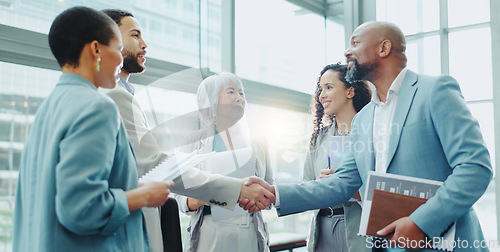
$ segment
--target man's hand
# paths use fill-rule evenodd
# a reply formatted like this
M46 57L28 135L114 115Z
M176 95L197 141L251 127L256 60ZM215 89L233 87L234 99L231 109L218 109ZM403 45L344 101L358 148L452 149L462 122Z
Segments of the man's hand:
M330 169L323 169L320 171L320 175L315 179L317 180L328 177L328 175L333 174L334 172L334 170Z
M206 206L210 206L210 204L202 201L198 200L197 199L188 197L187 200L187 204L190 211L193 211L204 205Z
M393 242L390 244L397 244L398 247L407 249L408 250L416 250L427 247L432 246L431 241L419 227L408 217L404 217L395 221L387 226L381 230L377 232L378 235L383 236L387 236Z
M242 180L242 186L240 195L239 200L239 205L243 208L251 213L257 211L264 209L270 205L271 203L275 201L274 188L258 177L253 176Z

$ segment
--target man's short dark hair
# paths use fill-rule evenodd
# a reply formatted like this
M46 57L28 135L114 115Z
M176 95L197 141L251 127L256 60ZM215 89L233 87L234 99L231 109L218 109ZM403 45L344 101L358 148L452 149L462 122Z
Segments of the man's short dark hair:
M79 59L84 46L93 41L97 41L102 44L108 45L111 39L114 38L115 33L112 28L114 24L113 20L103 13L99 11L86 7L79 6L68 9L63 12L56 17L52 24L48 35L49 45L53 54L61 67L67 64L76 67L79 65Z
M135 17L129 12L117 9L106 9L101 11L108 15L111 19L113 19L118 26L121 26L121 20L125 17L129 16L131 17Z

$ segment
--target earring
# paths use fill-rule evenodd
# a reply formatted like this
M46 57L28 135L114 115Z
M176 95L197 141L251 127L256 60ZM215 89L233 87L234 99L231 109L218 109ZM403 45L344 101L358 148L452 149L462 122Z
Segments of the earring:
M97 60L98 64L97 67L97 72L100 72L100 65L101 59L99 56Z

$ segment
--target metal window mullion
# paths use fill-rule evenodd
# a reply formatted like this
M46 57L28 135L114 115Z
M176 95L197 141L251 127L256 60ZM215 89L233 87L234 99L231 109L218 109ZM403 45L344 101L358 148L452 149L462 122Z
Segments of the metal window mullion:
M221 10L221 41L221 68L223 72L230 72L235 73L235 10L235 0L222 0Z
M441 68L441 73L444 74L449 74L449 42L448 19L448 0L440 0L439 4L440 4L439 8L440 16L440 36Z

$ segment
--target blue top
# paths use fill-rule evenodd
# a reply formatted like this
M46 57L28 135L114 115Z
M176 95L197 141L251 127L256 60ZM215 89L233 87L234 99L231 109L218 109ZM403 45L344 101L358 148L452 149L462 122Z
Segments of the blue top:
M20 163L15 205L14 224L13 251L135 251L150 251L141 211L129 212L125 191L138 187L136 163L122 122L115 104L108 98L98 93L96 87L86 79L73 74L63 74L55 88L39 108L24 147Z

